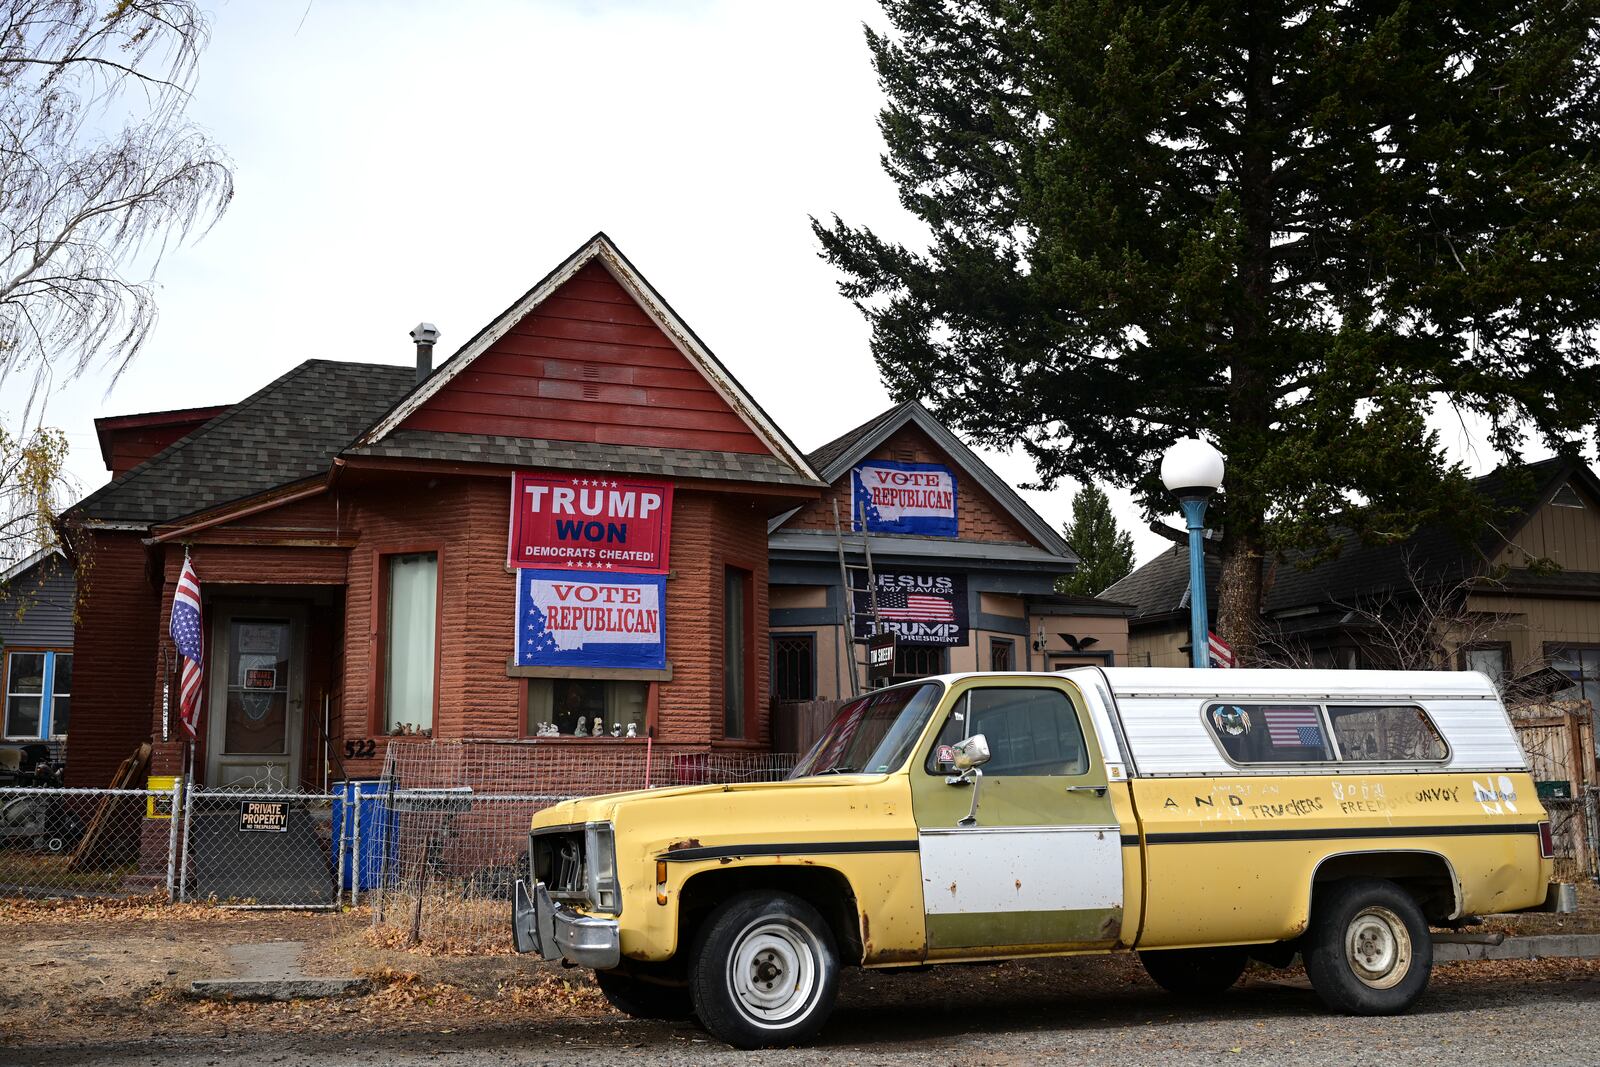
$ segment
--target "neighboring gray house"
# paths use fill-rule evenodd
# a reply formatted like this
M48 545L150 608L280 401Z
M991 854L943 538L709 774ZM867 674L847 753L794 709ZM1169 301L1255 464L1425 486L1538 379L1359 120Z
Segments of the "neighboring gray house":
M74 604L76 592L74 568L57 546L39 550L0 573L0 692L4 698L3 731L6 740L61 739L68 733L73 667Z

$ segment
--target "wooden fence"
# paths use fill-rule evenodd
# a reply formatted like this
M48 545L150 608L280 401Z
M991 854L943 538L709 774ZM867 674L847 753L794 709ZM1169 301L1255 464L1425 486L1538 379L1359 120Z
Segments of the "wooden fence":
M850 700L814 700L803 702L774 702L771 714L771 726L774 751L803 754L809 751L838 712Z

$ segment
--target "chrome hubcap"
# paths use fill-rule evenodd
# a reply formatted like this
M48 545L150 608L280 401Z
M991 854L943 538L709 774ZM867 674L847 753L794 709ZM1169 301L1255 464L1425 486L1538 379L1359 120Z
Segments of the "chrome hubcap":
M729 987L743 1014L755 1024L774 1027L789 1024L808 1013L814 1004L819 984L821 948L809 931L784 921L762 919L750 924L736 939L728 961Z
M1379 906L1371 906L1358 913L1349 924L1345 940L1346 957L1356 977L1371 988L1380 989L1390 988L1402 981L1409 971L1412 957L1411 935L1400 917L1389 909Z

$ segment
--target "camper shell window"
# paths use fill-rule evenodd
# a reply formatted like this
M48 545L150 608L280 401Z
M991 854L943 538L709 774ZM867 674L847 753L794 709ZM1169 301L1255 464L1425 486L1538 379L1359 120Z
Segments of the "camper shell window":
M1204 715L1206 725L1229 760L1237 764L1374 763L1444 762L1450 751L1436 727L1421 707L1410 704L1339 704L1229 701L1207 704Z

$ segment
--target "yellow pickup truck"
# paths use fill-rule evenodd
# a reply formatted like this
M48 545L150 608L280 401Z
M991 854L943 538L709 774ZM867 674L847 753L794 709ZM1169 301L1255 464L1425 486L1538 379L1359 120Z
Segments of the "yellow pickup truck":
M1281 967L1300 954L1317 995L1333 1010L1364 1015L1402 1012L1424 992L1432 961L1430 926L1453 925L1475 914L1558 907L1568 896L1552 883L1552 833L1514 733L1491 684L1479 673L1075 668L1053 674L953 674L879 690L846 706L785 782L663 788L563 802L538 813L531 824L528 882L518 881L511 917L517 949L590 967L613 1005L637 1017L696 1017L712 1034L740 1048L803 1043L818 1033L832 1009L841 967L893 968L950 962L1134 950L1160 986L1190 996L1220 993L1235 983L1252 957Z

